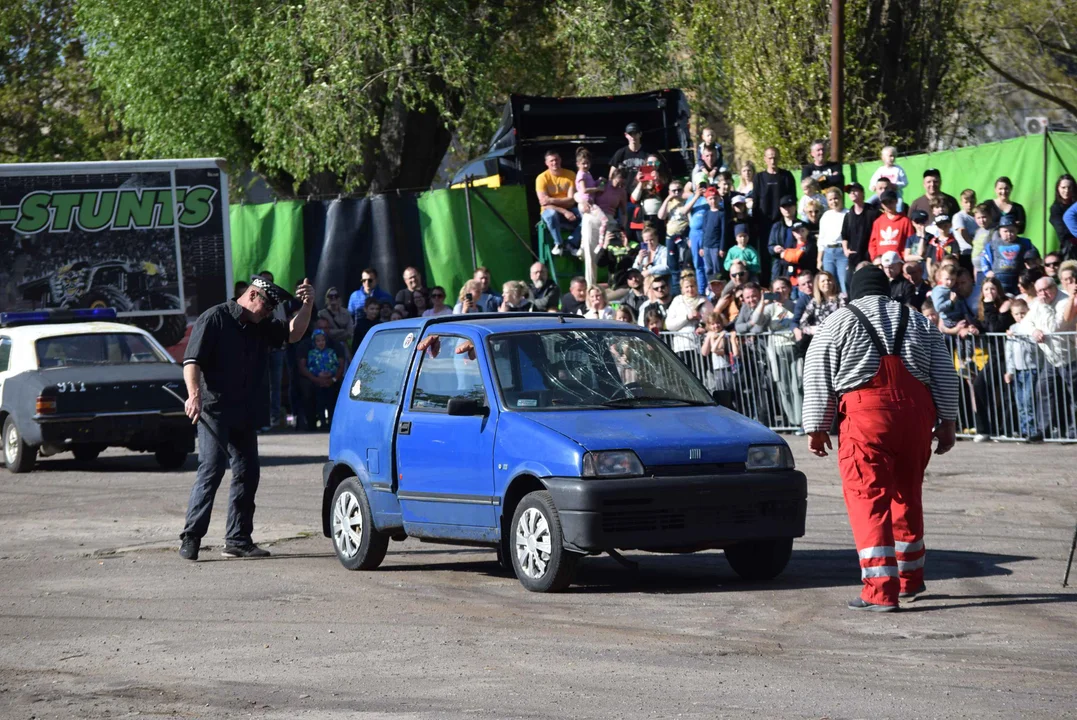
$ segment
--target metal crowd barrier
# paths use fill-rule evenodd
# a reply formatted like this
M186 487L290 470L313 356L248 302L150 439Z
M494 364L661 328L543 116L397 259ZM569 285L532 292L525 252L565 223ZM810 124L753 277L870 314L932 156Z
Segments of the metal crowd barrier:
M1047 442L1077 442L1077 333L1051 333L1039 344L1027 335L985 334L963 338L946 336L961 381L958 426L959 435L968 436L982 435L1000 441L1020 440L1039 435ZM1028 369L1015 372L1007 383L1007 353L1015 369L1023 367Z
M958 435L966 438L981 435L997 441L1020 441L1035 436L1049 442L1077 442L1077 333L1053 333L1039 344L1027 335L985 334L963 338L946 336L960 381ZM662 332L661 337L681 358L709 390L727 391L735 409L777 431L796 431L799 427L802 398L803 359L797 353L789 335L760 334L737 337L739 355L729 358L731 366L728 370L713 370L710 358L701 354L703 336L687 332ZM1006 382L1006 356L1008 351L1015 366L1013 376Z
M728 392L735 410L775 430L793 432L801 428L803 359L797 357L791 336L766 334L737 336L738 354L731 358L731 367L726 370L713 370L711 362L712 358L701 354L703 336L688 332L662 332L661 337L686 363L692 371L710 391L719 390Z

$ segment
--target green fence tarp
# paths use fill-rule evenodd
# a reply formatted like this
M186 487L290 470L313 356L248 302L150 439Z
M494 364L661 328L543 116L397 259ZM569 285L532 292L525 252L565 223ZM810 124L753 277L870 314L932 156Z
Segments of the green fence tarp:
M248 281L251 275L267 269L272 273L277 284L290 290L303 279L304 267L303 201L279 201L274 203L251 205L231 205L230 210L230 221L233 275L235 281Z
M509 280L521 280L528 278L528 267L534 260L529 247L525 247L477 196L481 193L521 237L530 244L530 235L525 186L505 186L500 188L471 188L471 208L478 265L489 268L493 281L493 291L500 294L501 284ZM449 291L447 303L454 304L455 294L473 274L465 193L464 189L440 189L423 193L418 200L428 288L438 284Z
M1050 206L1054 201L1054 190L1057 179L1063 173L1077 174L1077 133L1050 133L1045 135L1033 135L971 147L898 158L897 162L906 172L910 182L903 194L906 203L911 202L923 194L922 176L925 169L935 168L940 171L943 182L943 191L957 198L966 188L975 190L979 203L993 198L995 181L1002 176L1009 177L1014 185L1011 199L1022 204L1026 209L1027 223L1024 235L1043 252L1058 249L1058 239L1048 220ZM881 162L875 161L856 164L854 174L846 167L846 177L866 184Z

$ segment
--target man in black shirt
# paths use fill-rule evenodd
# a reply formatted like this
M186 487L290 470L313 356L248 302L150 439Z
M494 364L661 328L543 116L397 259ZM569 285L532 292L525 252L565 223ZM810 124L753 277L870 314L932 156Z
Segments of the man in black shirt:
M812 143L811 148L812 163L803 166L801 180L812 176L819 184L820 188L824 193L829 187L841 188L844 184L843 168L841 163L829 162L825 160L825 141L817 140Z
M395 297L395 303L404 305L408 308L409 312L414 312L414 294L417 292L424 292L423 279L418 270L414 267L407 267L403 274L404 288L398 291Z
M846 287L850 287L849 283L857 265L861 261L870 259L868 250L872 226L881 213L874 205L865 204L864 188L860 183L855 182L845 186L844 191L850 195L851 207L844 217L841 235L843 250L848 250L848 270Z
M646 164L646 160L650 152L644 149L642 145L642 132L640 127L637 123L633 122L627 125L625 129L625 136L629 144L617 150L610 160L610 171L609 180L612 181L614 168L620 167L624 170L627 181L626 193L630 196L637 183L637 175L639 168Z
M528 300L531 305L531 310L535 312L544 312L557 311L561 293L557 284L550 281L548 271L541 262L534 262L529 271L530 279L527 284L528 290Z
M781 220L781 200L787 196L797 197L796 181L790 171L778 168L779 154L777 148L769 147L764 152L764 161L766 169L757 173L754 183L754 214L759 224L757 238L769 239L772 225Z
M587 310L586 298L587 290L587 286L586 279L582 276L577 276L571 279L569 292L565 293L561 299L561 311L570 314L584 314Z
M202 314L195 323L184 356L184 378L188 395L184 412L198 426L200 465L190 498L179 556L192 561L198 558L201 540L208 530L214 497L229 463L232 473L225 548L222 554L228 557L261 557L270 554L252 542L254 503L260 472L257 444L257 397L270 350L303 338L313 307L313 289L306 279L295 292L302 305L288 323L272 318L275 308L291 299L288 292L257 274L241 298L214 306Z

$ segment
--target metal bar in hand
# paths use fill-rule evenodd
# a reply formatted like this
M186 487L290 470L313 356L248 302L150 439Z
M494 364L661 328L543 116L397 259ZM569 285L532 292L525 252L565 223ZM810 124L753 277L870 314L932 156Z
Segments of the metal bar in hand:
M200 413L198 417L198 421L217 442L219 446L223 448L230 461L232 460L232 454L226 443L222 442L221 438L218 434L205 418ZM180 402L185 407L186 401L184 398L167 386L161 385L162 389Z

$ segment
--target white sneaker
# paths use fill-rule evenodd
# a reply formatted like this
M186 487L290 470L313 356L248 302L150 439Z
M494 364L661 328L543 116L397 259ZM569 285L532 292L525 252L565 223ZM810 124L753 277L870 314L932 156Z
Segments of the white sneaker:
M562 255L562 250L561 246L557 245L556 245L552 248L551 252L553 256L558 256Z
M990 439L988 435L980 433L977 433L973 438L973 442L979 443L984 442Z
M582 247L578 247L574 253L574 254L576 258L581 259L584 257L584 250Z

